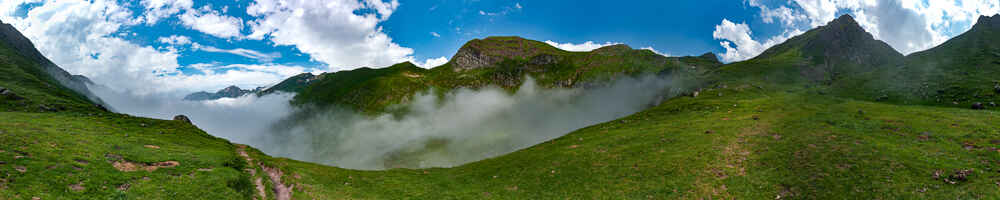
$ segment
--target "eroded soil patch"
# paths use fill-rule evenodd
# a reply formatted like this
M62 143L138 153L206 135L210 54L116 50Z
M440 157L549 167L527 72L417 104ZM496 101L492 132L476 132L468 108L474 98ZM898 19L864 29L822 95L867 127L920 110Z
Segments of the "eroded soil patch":
M125 172L129 172L143 170L150 172L154 171L160 168L168 168L175 167L180 165L180 163L176 161L170 161L158 162L150 164L143 163L129 162L131 161L119 160L121 161L116 161L111 164L118 170Z

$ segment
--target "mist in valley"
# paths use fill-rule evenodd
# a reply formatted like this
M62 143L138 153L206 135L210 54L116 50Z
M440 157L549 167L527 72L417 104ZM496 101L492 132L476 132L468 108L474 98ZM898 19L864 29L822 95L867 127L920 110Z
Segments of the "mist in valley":
M185 115L199 128L215 136L225 138L233 142L254 145L270 128L272 123L286 117L293 111L288 102L294 94L288 94L280 93L258 97L254 95L247 95L237 98L225 98L209 101L188 101L182 100L184 94L180 93L172 94L142 94L126 91L118 91L100 86L89 86L91 90L109 104L114 112L122 113L137 116L169 120L178 115Z
M318 110L308 106L297 108L288 104L294 94L255 95L206 101L183 101L180 94L141 95L98 87L90 87L118 112L139 116L171 120L176 115L186 115L200 128L213 135L255 147L270 155L353 169L375 170L393 168L451 167L505 154L549 140L587 126L623 117L657 104L664 99L680 94L684 84L676 79L648 76L639 78L624 77L610 83L586 88L541 88L530 77L513 93L494 87L455 90L441 97L429 91L415 95L410 102L402 106L408 111L403 114L365 115L349 109L333 108Z
M407 106L407 114L373 116L360 114L347 109L332 109L318 112L299 110L312 113L290 118L274 125L256 147L273 155L347 168L373 170L402 167L407 168L449 167L502 155L556 138L577 129L626 116L657 104L664 99L681 93L681 82L672 79L650 76L641 78L623 78L606 85L587 88L542 88L529 78L514 94L495 87L479 89L458 89L440 98L432 92L417 94Z

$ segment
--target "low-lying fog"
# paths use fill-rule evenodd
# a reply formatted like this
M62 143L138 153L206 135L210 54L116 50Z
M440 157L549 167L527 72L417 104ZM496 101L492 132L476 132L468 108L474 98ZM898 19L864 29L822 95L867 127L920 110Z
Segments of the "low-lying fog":
M347 168L373 170L400 167L414 168L435 167L449 167L497 156L528 147L563 135L580 128L626 116L657 104L663 99L680 93L680 81L650 76L643 78L622 78L610 84L588 88L548 89L539 87L529 78L513 95L498 88L462 89L451 92L442 99L430 93L417 94L409 104L407 114L374 116L360 114L348 109L300 110L287 105L293 94L270 95L258 98L254 95L203 102L181 101L179 96L162 95L156 96L141 96L101 89L94 91L119 112L140 116L169 119L178 114L186 114L198 126L210 134L253 146L273 156L285 157Z

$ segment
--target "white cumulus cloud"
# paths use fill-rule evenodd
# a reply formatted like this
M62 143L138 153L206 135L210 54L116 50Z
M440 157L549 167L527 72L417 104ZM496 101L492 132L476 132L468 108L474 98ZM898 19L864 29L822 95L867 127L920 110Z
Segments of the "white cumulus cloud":
M1 18L5 23L10 23L32 41L40 52L61 67L73 74L81 74L89 77L98 84L107 86L114 90L140 94L169 93L204 90L215 90L232 84L249 85L261 85L272 84L290 76L315 70L299 66L289 66L273 64L245 65L228 65L200 64L188 66L198 69L202 73L186 73L178 69L182 67L178 62L179 53L172 48L158 49L151 46L137 44L122 38L124 34L119 34L124 27L135 25L146 15L132 13L126 8L114 1L95 0L91 1L44 1L41 5L31 8L24 17L13 17L13 10L25 2L4 2L0 8ZM172 35L155 41L164 43L181 44L191 42L187 36ZM248 56L262 58L269 55L253 51L228 50Z
M415 62L414 64L420 67L425 68L431 68L439 66L444 64L448 62L448 59L444 57L440 57L436 58L431 58L427 59L423 62Z
M560 43L549 40L546 40L545 43L564 50L569 51L591 51L598 48L613 45L620 44L622 43L614 42L596 43L592 41L587 41L583 43L578 44L570 43Z
M162 43L174 45L182 45L191 44L191 41L189 37L180 35L170 35L172 36L158 38L157 41L161 42Z
M715 27L713 34L713 38L723 40L720 43L727 51L718 55L723 62L732 62L744 60L754 57L758 55L765 50L770 47L780 43L794 36L802 33L802 31L796 30L791 30L779 35L774 36L768 39L764 42L759 42L753 39L751 30L747 24L743 23L736 24L724 18L721 23Z
M400 4L396 1L367 0L363 2L342 0L308 1L280 1L261 0L251 4L247 9L248 14L260 18L249 23L253 32L247 37L253 39L268 39L278 45L290 45L311 56L311 58L329 65L331 71L347 70L362 67L383 67L406 61L413 61L413 49L401 46L384 33L379 23L387 20ZM365 10L373 10L376 12L362 12Z
M189 9L179 16L180 19L183 25L189 28L220 38L236 38L238 39L242 37L241 31L243 28L243 20L235 17L223 15L207 6L197 9Z
M143 0L139 3L145 8L144 15L146 24L156 24L160 20L171 16L184 10L189 9L193 6L192 0Z

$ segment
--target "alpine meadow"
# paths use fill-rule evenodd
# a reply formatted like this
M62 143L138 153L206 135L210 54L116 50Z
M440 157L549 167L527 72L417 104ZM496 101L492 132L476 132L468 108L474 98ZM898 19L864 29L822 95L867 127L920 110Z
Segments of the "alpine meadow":
M1000 199L1000 26L1000 3L994 1L808 0L776 1L637 2L397 1L374 0L201 2L188 0L151 1L23 1L0 2L0 124L0 199L681 199Z

